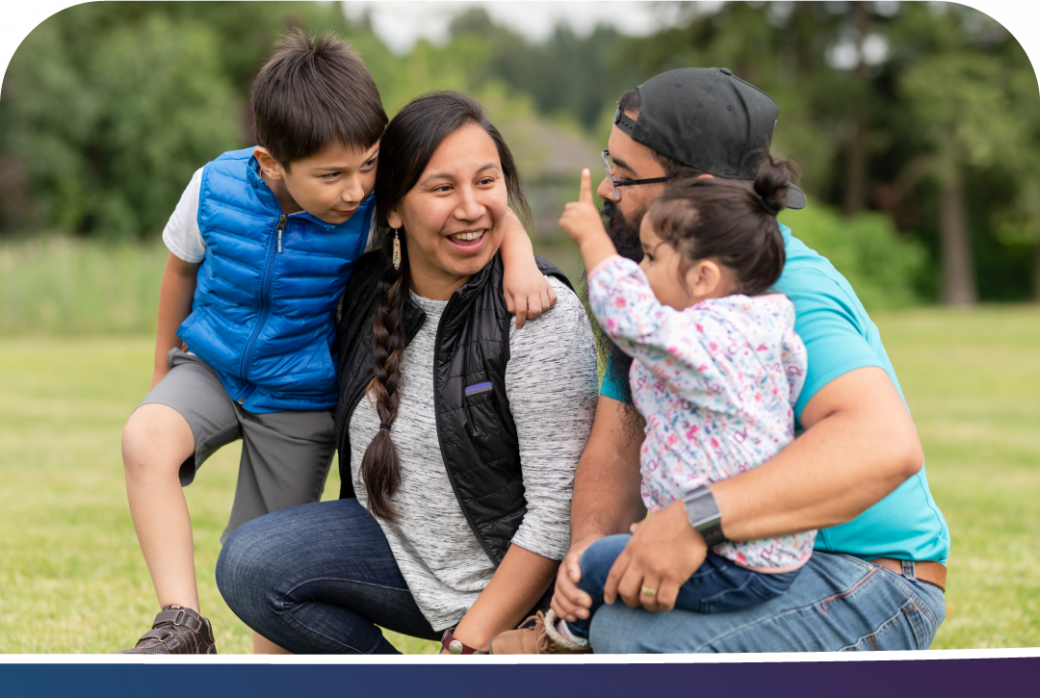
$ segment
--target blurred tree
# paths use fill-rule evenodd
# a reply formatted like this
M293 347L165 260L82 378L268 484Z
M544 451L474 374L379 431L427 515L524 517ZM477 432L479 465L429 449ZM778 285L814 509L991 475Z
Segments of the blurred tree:
M223 151L246 145L253 138L247 103L249 84L276 39L288 26L299 25L316 32L347 29L339 8L312 3L91 3L72 7L46 20L29 35L13 57L4 80L0 112L0 232L45 226L68 232L88 233L111 239L124 239L160 230L194 170Z
M1040 100L1035 85L1029 91L1021 73L1030 67L1020 47L1001 25L968 8L948 6L941 12L926 10L932 16L925 18L921 10L909 9L905 14L905 46L926 48L900 76L898 84L902 103L916 120L916 130L921 136L916 156L901 173L904 186L911 189L922 177L934 180L939 188L938 215L942 272L941 299L951 305L969 305L978 301L978 296L967 191L970 176L1028 178L1038 164L1037 120L1040 115ZM1028 214L1032 206L1020 197L1009 197L1010 211Z
M128 238L145 227L154 227L164 220L194 168L221 151L223 145L240 143L233 94L217 69L214 34L201 24L172 24L164 15L154 15L137 25L116 25L104 34L107 41L79 57L76 44L64 41L64 30L74 30L76 25L46 22L27 39L12 62L3 102L4 149L25 167L34 190L37 218L63 230L95 230L107 238Z
M490 80L500 80L512 88L531 96L539 111L547 115L564 115L588 129L593 128L603 113L605 98L613 102L624 92L641 82L639 69L624 60L622 50L630 40L612 27L599 25L587 36L578 36L566 25L559 25L548 40L540 44L532 44L512 30L494 24L483 7L474 7L455 17L450 26L452 44L462 45L468 43L480 46L479 56L471 72L472 84L477 87Z

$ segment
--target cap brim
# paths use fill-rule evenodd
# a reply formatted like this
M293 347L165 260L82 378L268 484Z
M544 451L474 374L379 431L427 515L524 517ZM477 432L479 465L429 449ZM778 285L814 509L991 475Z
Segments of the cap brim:
M792 183L789 183L788 188L786 207L790 209L801 209L805 207L807 203L807 199L805 193L798 187Z

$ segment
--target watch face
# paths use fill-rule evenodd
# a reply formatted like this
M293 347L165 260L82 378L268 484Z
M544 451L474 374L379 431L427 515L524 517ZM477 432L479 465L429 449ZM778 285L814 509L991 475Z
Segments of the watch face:
M702 487L686 495L684 499L684 504L690 524L700 533L710 547L726 541L721 528L721 516L711 491L706 487Z
M688 495L684 501L685 508L690 522L695 528L699 528L702 524L706 524L720 518L719 512L710 490L704 488Z

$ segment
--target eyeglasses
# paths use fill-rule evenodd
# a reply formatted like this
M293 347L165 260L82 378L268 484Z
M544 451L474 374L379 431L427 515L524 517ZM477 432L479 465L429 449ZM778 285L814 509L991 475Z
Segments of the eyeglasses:
M606 169L607 174L612 184L615 201L620 201L620 194L618 187L648 184L667 182L675 178L674 176L640 179L624 179L615 177L613 171L615 167L610 158L608 149L601 151L601 157Z

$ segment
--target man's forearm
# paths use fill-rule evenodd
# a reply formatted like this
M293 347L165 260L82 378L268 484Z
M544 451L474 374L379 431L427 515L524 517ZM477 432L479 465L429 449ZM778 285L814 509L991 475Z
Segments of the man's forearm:
M646 512L640 494L639 451L643 436L638 415L625 414L632 407L601 395L598 402L596 414L588 443L577 467L571 514L571 545L585 540L628 531L631 524L642 519Z
M803 411L804 433L771 461L737 476L710 485L722 515L723 532L730 540L755 540L837 525L851 520L892 492L921 467L923 457L913 422L884 370L872 367L855 370L831 382L817 393Z

